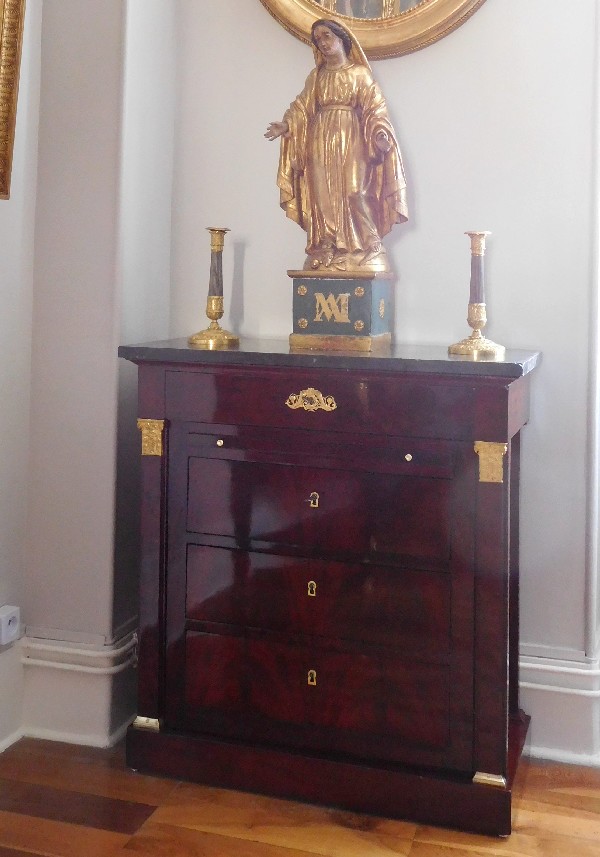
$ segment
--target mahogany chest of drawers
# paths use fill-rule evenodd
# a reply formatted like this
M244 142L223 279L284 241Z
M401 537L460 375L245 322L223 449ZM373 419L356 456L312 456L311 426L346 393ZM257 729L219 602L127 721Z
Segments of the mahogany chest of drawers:
M536 353L515 352L503 362L477 363L447 357L442 349L400 348L386 356L289 354L284 343L247 340L238 352L193 351L182 340L120 348L120 355L139 365L139 424L142 431L142 546L139 647L139 715L127 734L128 764L141 770L369 812L499 834L510 833L511 785L529 721L518 705L518 524L520 431L528 417L529 374L538 361Z

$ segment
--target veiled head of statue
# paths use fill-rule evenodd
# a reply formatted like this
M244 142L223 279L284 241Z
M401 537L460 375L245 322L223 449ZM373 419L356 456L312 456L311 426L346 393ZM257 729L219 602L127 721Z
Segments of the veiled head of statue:
M312 24L311 31L311 39L316 63L318 67L324 62L324 58L318 48L315 33L318 27L322 27L327 29L341 40L346 55L352 62L365 66L370 69L370 65L360 45L355 36L349 28L340 22L332 19L318 19Z
M346 55L350 54L352 47L352 40L348 31L336 21L327 19L319 19L314 22L311 28L311 39L314 45L317 45L315 33L316 28L320 26L328 29L342 41Z

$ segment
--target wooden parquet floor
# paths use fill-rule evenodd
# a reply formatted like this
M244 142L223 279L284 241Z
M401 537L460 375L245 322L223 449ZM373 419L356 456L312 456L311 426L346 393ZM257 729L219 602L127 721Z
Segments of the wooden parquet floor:
M524 760L517 781L512 835L504 840L383 819L142 775L126 769L122 744L110 750L98 750L25 738L0 755L0 857L23 857L34 854L49 857L310 857L392 857L399 854L419 857L600 857L600 769L595 769Z

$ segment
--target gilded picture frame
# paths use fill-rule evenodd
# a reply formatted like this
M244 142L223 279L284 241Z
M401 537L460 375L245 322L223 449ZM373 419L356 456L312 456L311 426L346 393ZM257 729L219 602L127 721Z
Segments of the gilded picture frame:
M15 133L17 100L25 7L25 0L0 0L0 199L8 199L10 194L10 185Z
M422 0L414 7L397 14L394 9L400 8L398 0L382 0L382 17L366 19L344 15L337 11L343 6L334 0L266 0L260 0L265 7L286 30L306 43L310 43L310 29L315 20L333 16L339 18L351 28L369 59L380 59L403 55L423 48L439 40L461 25L482 6L485 0Z

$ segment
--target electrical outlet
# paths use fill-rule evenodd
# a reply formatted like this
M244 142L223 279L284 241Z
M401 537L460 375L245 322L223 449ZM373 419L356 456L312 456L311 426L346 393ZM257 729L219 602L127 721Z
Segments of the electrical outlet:
M17 640L20 635L20 608L15 606L6 605L0 608L0 646L7 645Z

